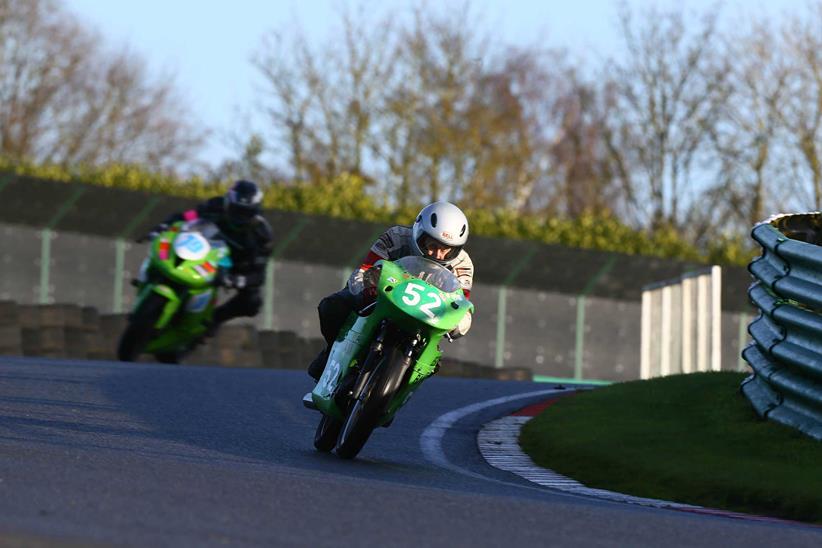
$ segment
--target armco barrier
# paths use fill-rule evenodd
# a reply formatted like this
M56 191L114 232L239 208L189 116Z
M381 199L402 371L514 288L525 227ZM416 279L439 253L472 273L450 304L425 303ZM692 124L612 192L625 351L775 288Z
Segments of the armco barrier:
M742 355L754 372L744 380L741 389L759 415L799 430L822 442L822 245L822 212L779 216L756 226L751 235L763 248L763 254L748 266L756 281L749 289L748 296L761 313L747 328L754 341L745 348Z

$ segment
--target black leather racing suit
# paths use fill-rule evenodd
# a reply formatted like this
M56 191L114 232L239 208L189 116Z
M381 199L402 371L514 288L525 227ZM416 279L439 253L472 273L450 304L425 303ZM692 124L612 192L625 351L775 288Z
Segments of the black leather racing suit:
M263 303L260 288L264 285L267 262L273 247L273 234L269 223L260 215L255 216L250 223L240 226L233 224L226 214L225 199L222 195L210 199L196 207L198 217L214 222L222 233L230 249L233 266L230 273L233 277L244 276L244 284L237 288L237 293L228 301L215 310L215 324L220 324L236 317L245 316L254 316L259 313ZM164 224L170 224L184 219L183 213L176 213L166 219Z

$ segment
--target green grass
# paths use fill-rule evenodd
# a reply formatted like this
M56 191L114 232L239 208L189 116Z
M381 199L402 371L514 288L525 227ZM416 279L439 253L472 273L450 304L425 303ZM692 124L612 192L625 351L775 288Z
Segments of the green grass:
M791 429L758 418L738 388L745 374L722 372L672 376L659 379L621 383L565 397L526 424L520 436L520 444L536 463L591 486L634 495L822 524L822 444Z

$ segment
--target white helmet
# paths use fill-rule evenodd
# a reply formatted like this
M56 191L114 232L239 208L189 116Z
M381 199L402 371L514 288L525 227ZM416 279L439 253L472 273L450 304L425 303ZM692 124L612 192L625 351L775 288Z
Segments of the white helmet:
M435 260L441 263L445 263L455 258L466 243L469 231L467 218L464 214L456 205L443 201L438 201L427 206L421 210L412 227L412 234L414 251L418 254ZM432 256L428 251L433 247L448 248L447 254L443 257Z

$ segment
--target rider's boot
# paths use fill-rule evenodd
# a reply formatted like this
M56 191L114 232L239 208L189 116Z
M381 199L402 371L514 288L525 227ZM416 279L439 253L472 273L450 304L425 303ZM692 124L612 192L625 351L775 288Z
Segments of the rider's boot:
M329 355L329 348L326 347L317 355L308 367L308 373L315 381L319 381L325 368Z
M327 346L317 355L308 367L308 374L313 378L315 382L319 381L325 368L326 363L329 356L329 350ZM304 406L313 409L317 409L312 398L312 392L309 392L304 395L303 400Z

